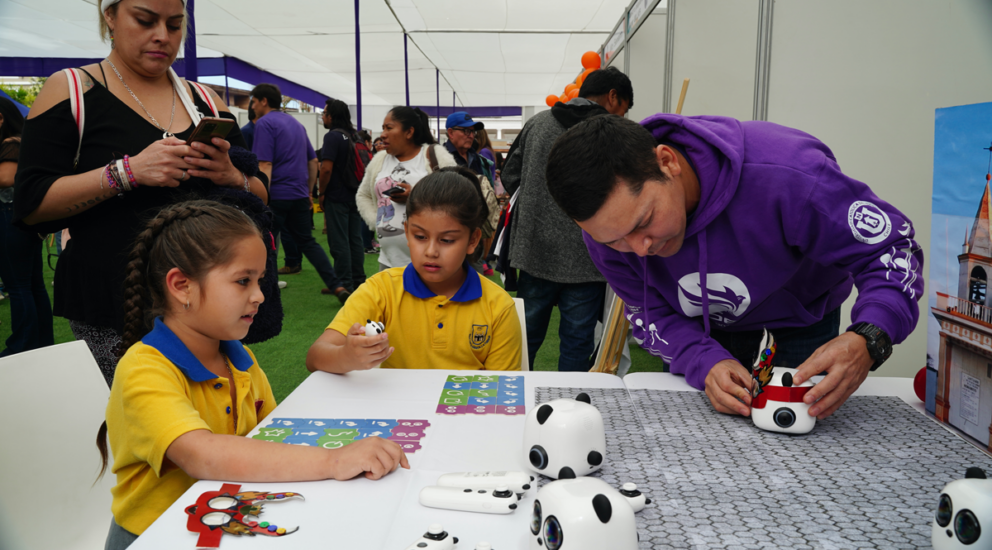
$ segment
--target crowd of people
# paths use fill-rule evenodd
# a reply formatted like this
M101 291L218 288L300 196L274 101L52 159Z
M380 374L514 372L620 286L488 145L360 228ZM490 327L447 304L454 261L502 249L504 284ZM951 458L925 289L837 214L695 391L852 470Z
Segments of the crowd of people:
M751 379L747 368L763 327L775 330L781 361L799 369L794 384L827 373L805 397L813 416L830 416L916 326L923 278L904 284L890 277L880 257L891 248L905 252L908 269L918 273L924 261L909 219L857 181L843 174L829 148L809 134L764 122L658 114L639 124L622 118L635 101L631 81L612 66L587 75L575 98L529 118L504 159L493 147L482 124L463 111L447 116L443 145L432 135L425 111L400 105L387 112L377 137L354 127L347 104L332 98L323 107L323 145L316 151L302 125L284 111L280 89L261 83L250 92L249 124L205 141L190 140L203 117L236 118L212 90L178 77L171 68L184 37L184 0L100 0L99 27L112 49L102 61L51 75L25 120L9 101L0 100L0 274L10 295L12 331L1 356L53 344L52 314L67 319L75 337L86 342L112 391L98 442L106 466L117 477L107 549L125 549L198 478L279 481L381 477L409 464L397 443L371 437L336 450L270 444L244 437L277 405L265 374L247 345L279 335L283 314L278 276L300 272L304 256L342 306L307 352L308 370L342 373L376 367L511 370L534 364L555 306L561 313L558 371L589 371L607 283L623 299L636 341L707 395L716 411L749 415ZM71 236L58 259L52 305L42 278L41 235L65 231ZM487 278L495 259L524 302L526 335L507 289ZM330 258L313 236L314 193L323 212ZM852 327L840 333L839 308L857 285ZM378 247L378 271L366 273L365 253ZM381 321L385 331L367 336L365 319ZM490 240L501 230L503 247L494 251ZM277 266L279 242L286 262Z

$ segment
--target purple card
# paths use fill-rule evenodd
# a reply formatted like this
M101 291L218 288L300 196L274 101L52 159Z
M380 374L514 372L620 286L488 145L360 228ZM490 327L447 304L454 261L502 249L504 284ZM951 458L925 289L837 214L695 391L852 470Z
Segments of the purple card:
M422 448L419 441L395 441L402 449L406 453L413 453ZM392 440L392 438L389 439Z
M431 425L429 421L421 419L399 419L396 421L399 426L406 427L414 427L421 428L421 432L425 428Z
M496 405L495 410L496 414L505 415L521 415L525 414L525 406L510 406Z
M467 405L448 405L438 404L436 411L437 414L452 415L459 415L466 414Z
M482 415L491 414L495 414L497 405L488 405L484 406L481 405L477 406L465 406L465 413L468 414Z
M402 440L418 440L424 437L424 428L416 428L412 427L406 428L399 426L392 430L389 439Z

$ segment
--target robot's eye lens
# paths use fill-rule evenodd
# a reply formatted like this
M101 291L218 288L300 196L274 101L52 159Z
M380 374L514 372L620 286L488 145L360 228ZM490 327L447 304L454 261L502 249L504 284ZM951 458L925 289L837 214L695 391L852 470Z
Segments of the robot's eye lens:
M561 547L563 540L563 533L560 525L557 519L553 516L549 516L546 521L544 527L544 536L547 550L557 550Z
M776 425L782 428L789 428L796 422L796 416L793 410L787 407L783 407L776 410L773 414L773 419Z
M951 521L953 514L953 508L951 498L946 494L942 494L940 497L939 503L935 518L937 523L941 527L947 527Z
M542 521L542 508L540 502L537 500L535 500L533 510L530 528L532 533L536 536L540 534L541 527Z
M957 537L962 544L968 545L974 543L980 538L981 532L980 524L977 518L970 510L964 509L956 514L954 522L954 529Z

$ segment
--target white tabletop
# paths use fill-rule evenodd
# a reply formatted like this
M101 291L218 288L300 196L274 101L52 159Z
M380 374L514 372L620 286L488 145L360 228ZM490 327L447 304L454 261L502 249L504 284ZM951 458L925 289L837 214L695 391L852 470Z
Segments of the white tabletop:
M283 526L301 526L297 532L282 538L224 536L220 548L228 550L265 548L279 550L325 548L402 550L419 538L431 523L440 523L461 541L457 547L470 550L483 540L500 549L525 548L534 490L528 491L516 512L509 515L492 515L425 508L417 502L420 488L433 485L441 474L461 471L526 470L520 442L525 416L484 415L446 416L435 413L447 375L479 374L465 371L375 369L343 375L313 373L268 418L366 418L427 419L431 424L421 442L422 448L409 456L411 470L400 470L376 482L362 478L344 482L330 481L286 483L241 483L243 490L298 492L307 500L265 504L263 520ZM196 535L187 531L184 507L195 503L200 493L220 489L221 481L199 481L171 507L132 545L131 550L195 548ZM525 377L528 411L533 405L534 387L625 388L622 380L615 376L597 373L512 372Z

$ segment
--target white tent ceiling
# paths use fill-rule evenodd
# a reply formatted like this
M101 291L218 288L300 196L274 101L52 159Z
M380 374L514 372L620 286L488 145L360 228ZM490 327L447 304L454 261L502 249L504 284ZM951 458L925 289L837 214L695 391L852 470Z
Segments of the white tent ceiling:
M441 70L440 105L452 105L452 90L456 91L459 106L500 106L543 105L546 94L556 94L581 71L580 54L600 47L627 6L629 0L360 0L362 101L370 106L405 103L403 47L403 30L408 31L411 104L433 105L437 100L435 67ZM226 55L237 57L270 72L351 104L355 103L354 2L350 0L194 0L199 57ZM97 11L92 0L0 0L0 56L37 57L101 57L108 51L97 35Z

